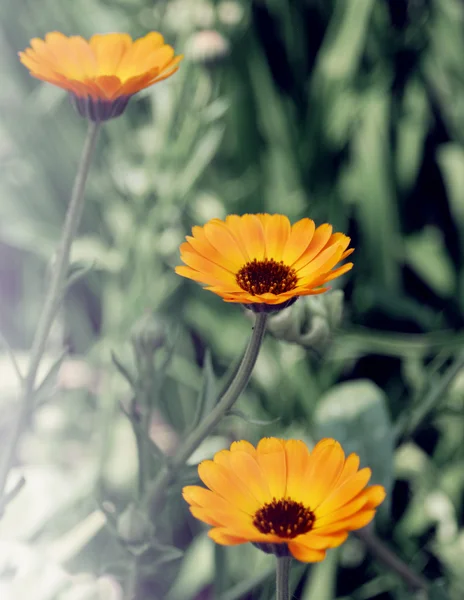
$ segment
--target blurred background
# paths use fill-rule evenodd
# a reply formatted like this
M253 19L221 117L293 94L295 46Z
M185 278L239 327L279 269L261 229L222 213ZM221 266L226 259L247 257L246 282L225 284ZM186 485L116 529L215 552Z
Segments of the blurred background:
M46 0L1 0L0 51L0 322L0 453L15 417L18 383L8 352L10 346L24 369L87 126L73 111L63 91L31 78L16 56L31 40L54 30L88 37L97 32L126 31L135 38L157 29L185 58L177 75L135 96L123 116L104 125L89 179L85 214L71 258L76 276L58 316L43 365L44 381L18 451L10 485L23 474L27 482L0 520L0 599L5 600L122 600L263 600L273 598L273 560L252 547L214 548L202 524L192 519L179 493L183 483L196 481L195 463L240 437L255 442L265 435L302 438L309 443L331 434L373 468L373 481L385 484L390 494L376 521L378 536L431 585L430 600L464 598L464 375L462 347L464 340L464 6L461 0ZM219 385L243 350L252 324L244 311L174 274L179 245L194 223L202 225L210 218L245 212L281 212L294 221L307 215L353 237L355 268L321 298L300 301L273 319L253 379L234 411L201 447L169 494L161 525L150 522L141 494L159 467L160 453L171 454L193 418L208 411ZM355 536L316 566L295 565L291 576L295 600L404 600L420 597L369 553ZM150 454L143 483L137 477L141 446ZM136 398L121 370L146 386Z

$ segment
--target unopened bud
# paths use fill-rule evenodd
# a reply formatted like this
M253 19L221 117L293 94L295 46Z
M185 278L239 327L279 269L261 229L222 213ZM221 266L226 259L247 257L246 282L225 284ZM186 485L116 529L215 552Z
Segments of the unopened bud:
M118 534L120 539L127 544L133 546L142 546L148 543L153 533L153 527L147 517L134 503L130 503L122 514L118 517L117 528Z
M161 320L155 317L150 313L146 313L133 325L131 332L131 340L137 354L148 355L152 355L165 344L166 338L166 326Z
M269 331L277 338L309 348L313 348L319 352L324 350L330 341L333 330L339 326L342 317L343 303L343 292L339 290L311 297L301 298L292 306L287 309L272 316L269 320Z

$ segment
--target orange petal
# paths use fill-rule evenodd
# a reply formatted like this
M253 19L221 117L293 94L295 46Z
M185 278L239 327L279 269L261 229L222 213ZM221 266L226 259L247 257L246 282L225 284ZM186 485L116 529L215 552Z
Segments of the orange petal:
M340 261L342 253L342 249L335 245L324 250L305 266L298 271L299 283L303 284L307 281L314 280L319 274L326 273L329 271Z
M98 96L102 96L105 98L112 99L118 96L121 88L121 82L118 77L114 76L104 75L106 76L100 76L95 79L95 83L98 87L101 92Z
M242 441L234 441L231 446L230 448L230 452L243 451L248 453L255 458L257 453L255 447L249 442L245 440L240 440Z
M223 545L230 546L244 544L250 541L247 539L238 537L233 535L226 529L218 527L216 527L208 531L209 537L217 543Z
M118 65L116 73L120 79L125 80L137 73L140 73L146 70L147 59L154 51L164 45L164 38L159 32L151 32L145 36L134 41L129 49L125 53ZM153 63L148 63L152 65Z
M235 215L228 215L226 219L225 223L218 219L213 219L211 222L217 223L227 227L236 240L238 245L246 259L246 262L249 262L254 257L250 257L242 234L242 217Z
M180 275L187 278L191 279L200 283L207 284L214 286L218 286L218 289L222 289L223 283L212 276L208 274L203 273L189 267L184 266L180 265L175 267L175 272ZM237 289L239 289L237 285Z
M305 443L299 440L289 440L285 442L285 447L287 466L287 478L286 497L290 498L298 502L302 502L305 496L305 489L308 483L305 479L305 475L309 460L309 451Z
M371 470L368 468L364 468L358 472L352 477L336 487L321 503L316 512L318 516L322 517L332 513L344 505L349 503L354 498L365 488L371 476Z
M252 524L249 516L236 510L232 509L225 511L215 507L203 508L204 507L191 506L190 511L194 517L208 524L216 526L224 526L231 529L237 535L247 537L252 536L256 530Z
M290 541L288 544L288 548L293 557L298 560L306 563L319 562L324 559L326 554L325 550L316 550L310 549L298 542Z
M206 460L199 464L198 469L199 476L205 485L236 508L245 512L250 515L255 513L261 502L255 499L254 495L244 481L242 474L234 469L210 460Z
M243 257L239 264L234 260L232 252L228 253L219 248L212 245L206 234L206 225L204 228L198 227L194 227L192 230L193 236L187 236L187 241L194 250L204 257L218 265L225 267L228 270L235 273L243 263Z
M304 218L293 225L284 250L282 257L284 264L289 265L293 265L302 255L308 247L312 240L315 230L315 224L313 220L306 218Z
M338 442L334 442L316 453L311 454L305 478L307 482L306 503L314 512L319 505L332 491L343 469L345 458L343 450Z
M282 440L275 438L263 438L259 443L257 447L257 461L267 482L271 496L279 499L285 497L287 472L286 467L286 457L285 448Z
M338 268L333 270L325 276L325 281L330 281L336 278L341 276L352 269L354 264L350 262L345 264Z
M318 511L315 509L316 519L314 529L321 529L346 520L357 514L366 507L367 499L361 495L346 504L330 513L323 516L318 517Z
M317 228L311 241L307 248L297 261L291 265L296 271L298 271L312 260L319 254L326 244L332 233L332 226L328 224L323 224Z
M286 216L276 214L272 215L265 214L267 215L257 215L261 222L263 227L265 240L265 258L271 258L278 262L282 260L284 249L291 231L291 224Z
M236 239L228 228L216 222L212 222L205 225L203 229L205 237L218 254L224 257L232 266L233 272L237 272L247 261L246 256L242 251Z
M189 246L186 244L181 246L181 259L186 265L200 272L212 276L215 280L235 283L235 275L225 268L214 263L203 257L197 253Z
M296 541L307 548L317 550L322 550L336 547L345 542L348 536L348 532L345 531L324 536L311 531L309 533L299 536Z
M384 487L380 485L374 485L369 487L364 491L363 495L367 500L366 504L366 508L372 508L376 507L381 504L384 500L386 496L386 491Z
M323 249L325 249L330 246L335 245L340 246L344 252L348 246L351 240L349 236L339 232L337 232L332 234Z
M89 41L90 46L95 55L98 66L98 75L115 75L117 71L118 66L126 52L128 51L132 44L132 39L128 34L114 33L109 34L96 34L91 37Z
M359 455L352 453L346 458L342 473L339 480L339 484L348 479L352 476L358 471L360 462Z
M250 214L246 214L241 217L241 221L240 225L241 235L247 254L251 261L255 259L259 261L264 258L265 250L265 242L263 226L261 222L256 215Z
M330 525L322 527L318 530L321 534L326 535L344 531L350 531L362 528L372 521L375 516L376 512L375 510L365 510L349 517L342 521L337 521Z
M299 296L318 295L324 293L332 288L328 287L320 287L316 289L311 288L298 290L298 294L295 295Z
M189 509L192 515L197 519L209 525L218 526L222 525L222 523L213 517L211 511L198 506L190 506Z
M272 501L272 496L269 490L268 484L256 459L251 456L248 452L240 451L231 452L230 459L230 463L233 470L247 486L250 491L261 505L268 503Z
M236 490L241 495L234 496L234 502L242 510L253 516L261 505L249 489L246 483L242 478L240 473L236 473L232 467L230 458L231 452L227 450L224 450L215 454L213 461L215 463L222 466L225 470L228 481Z
M349 256L353 253L355 249L353 248L351 248L349 249L343 253L342 258L342 260Z

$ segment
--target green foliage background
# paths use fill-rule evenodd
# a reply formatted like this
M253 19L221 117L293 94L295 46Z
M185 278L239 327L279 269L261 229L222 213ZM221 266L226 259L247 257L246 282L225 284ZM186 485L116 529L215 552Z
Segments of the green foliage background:
M150 530L143 510L129 508L137 499L137 454L133 429L122 409L131 403L130 389L110 359L112 350L132 373L137 366L132 346L151 331L166 328L167 345L174 348L163 382L147 375L151 438L169 453L194 417L199 396L207 408L218 382L242 352L251 324L243 311L174 274L179 245L192 226L231 213L282 212L294 221L307 215L353 236L355 269L333 286L345 289L343 322L331 319L338 296L315 303L299 301L291 314L310 341L304 346L268 337L251 384L237 405L240 412L228 417L191 464L240 437L255 442L264 435L297 436L309 442L333 434L350 450L358 451L390 494L377 520L378 536L416 571L432 582L431 600L464 596L464 495L462 330L464 321L464 7L460 0L174 0L62 1L2 0L0 120L0 330L23 364L39 313L49 264L56 246L85 133L85 122L74 114L63 92L31 78L15 54L52 29L88 37L96 32L128 31L134 38L157 29L186 57L176 76L134 97L123 117L105 124L87 188L87 203L80 233L73 250L73 268L90 268L70 289L50 341L45 363L51 364L66 346L70 355L46 384L18 454L18 469L28 483L0 521L0 598L69 599L120 598L121 589L135 591L140 599L196 600L273 598L272 561L253 548L214 548L201 524L192 520L180 496L180 485L196 478L192 465L174 489L154 537L163 547L152 548L143 535ZM302 600L400 600L416 597L395 574L374 560L356 537L318 566L294 566L293 596ZM0 452L15 413L16 384L6 350L0 362ZM159 456L148 464L148 479L157 471ZM288 331L288 321L273 331Z

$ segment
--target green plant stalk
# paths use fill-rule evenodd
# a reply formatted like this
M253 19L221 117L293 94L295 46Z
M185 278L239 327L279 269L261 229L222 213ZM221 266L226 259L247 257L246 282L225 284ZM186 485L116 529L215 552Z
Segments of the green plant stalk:
M177 473L185 464L188 459L232 407L246 386L250 378L259 353L264 336L268 315L264 313L257 313L253 331L242 361L235 377L226 391L218 398L218 402L213 409L187 437L167 466L162 469L150 487L148 498L148 507L151 517L154 521L159 513L167 487L174 480Z
M442 400L446 391L458 374L464 367L464 352L461 352L441 378L431 389L418 406L414 410L405 423L401 423L396 429L395 434L397 439L403 437L411 436L422 424L429 415Z
M289 585L289 577L291 561L291 557L276 557L276 600L290 600Z
M0 498L3 497L9 472L15 457L16 449L22 433L27 424L28 417L33 407L34 391L38 371L55 317L65 289L69 264L71 247L77 231L81 218L85 201L84 190L92 158L100 129L100 123L89 121L88 131L81 157L63 227L59 246L57 250L55 262L53 266L50 281L30 352L30 360L28 370L22 381L20 401L18 416L12 429L10 438L1 457L0 470Z
M416 573L404 562L395 554L367 528L364 528L355 532L356 537L364 542L366 547L375 557L386 565L389 569L398 574L411 589L423 590L427 590L429 585L428 581L424 578Z

